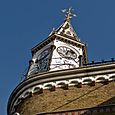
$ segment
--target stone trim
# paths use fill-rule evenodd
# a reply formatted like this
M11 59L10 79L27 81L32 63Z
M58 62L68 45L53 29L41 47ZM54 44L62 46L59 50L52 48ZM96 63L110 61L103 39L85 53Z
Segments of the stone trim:
M12 109L14 110L14 108L20 104L24 99L32 96L37 93L38 94L43 93L43 90L47 90L54 91L57 89L55 88L62 88L66 90L69 88L67 87L75 86L79 88L83 87L82 86L82 85L86 85L95 86L95 83L102 83L106 85L110 82L115 81L115 74L111 74L107 75L101 75L90 77L81 78L80 80L80 78L65 80L56 81L50 82L39 84L34 85L34 86L27 89L23 91L22 95L21 93L19 97L16 97L16 99L13 105Z

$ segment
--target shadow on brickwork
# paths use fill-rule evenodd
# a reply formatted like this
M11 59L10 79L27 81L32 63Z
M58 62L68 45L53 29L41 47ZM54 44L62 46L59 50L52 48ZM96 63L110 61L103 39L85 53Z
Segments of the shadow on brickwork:
M81 111L84 112L79 115L115 115L115 96L110 99L104 102L93 108L89 108L89 109ZM85 113L85 111L86 111L86 112Z
M110 99L104 102L97 106L109 105L114 104L115 104L115 96Z

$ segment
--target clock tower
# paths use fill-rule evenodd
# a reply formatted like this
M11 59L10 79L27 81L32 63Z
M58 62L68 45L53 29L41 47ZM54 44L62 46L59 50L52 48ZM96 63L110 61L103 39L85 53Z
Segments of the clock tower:
M70 7L68 11L64 10L65 14L66 12L66 17L63 24L58 28L52 31L48 38L33 48L32 49L32 59L30 62L28 74L28 77L32 75L33 74L41 72L52 71L56 71L60 70L67 69L77 68L87 63L87 59L86 48L85 44L81 42L79 38L73 28L71 24L71 17L76 15L71 13L72 9Z
M100 62L96 62L88 63L87 60L86 45L82 42L80 40L71 24L71 17L76 15L71 12L73 11L70 7L69 10L64 10L66 18L65 19L61 26L51 32L47 39L32 48L31 53L32 51L32 58L29 62L29 67L25 79L14 89L9 98L8 103L7 111L8 115L115 115L115 61L112 57L112 60Z

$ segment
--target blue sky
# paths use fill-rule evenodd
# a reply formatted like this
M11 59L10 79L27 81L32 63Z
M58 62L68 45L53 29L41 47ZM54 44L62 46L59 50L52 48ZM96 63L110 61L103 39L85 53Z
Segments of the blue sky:
M53 27L57 28L61 24L63 23L64 17L63 13L60 11L65 8L72 7L76 10L77 18L72 18L72 23L77 33L81 40L87 44L87 48L89 63L91 60L100 61L103 59L108 60L114 58L115 48L115 0L0 0L0 75L0 92L1 90L0 97L0 115L6 115L6 108L8 99L11 93L16 86L20 81L28 67L28 62L31 58L31 48L36 45L43 40L47 38L48 34L51 32Z

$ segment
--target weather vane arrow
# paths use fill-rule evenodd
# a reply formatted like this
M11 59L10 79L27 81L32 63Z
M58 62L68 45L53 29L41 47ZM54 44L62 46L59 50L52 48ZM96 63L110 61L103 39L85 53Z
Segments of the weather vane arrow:
M73 17L71 16L77 17L76 14L72 13L72 11L76 11L70 7L67 12L67 9L63 9L62 12L65 13L66 20L69 21L71 21L69 20Z

